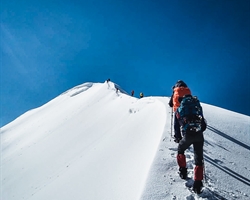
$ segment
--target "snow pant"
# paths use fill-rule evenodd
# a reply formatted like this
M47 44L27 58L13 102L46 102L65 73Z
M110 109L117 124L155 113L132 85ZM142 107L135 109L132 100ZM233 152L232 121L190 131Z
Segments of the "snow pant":
M175 138L180 139L181 139L182 136L181 135L180 126L179 121L176 116L176 114L174 114L174 134L175 132L174 136Z
M185 134L179 143L178 148L177 162L180 168L186 168L186 158L184 154L185 150L191 145L193 144L194 153L194 157L195 165L196 165L194 169L194 180L203 180L203 150L204 140L203 133L198 133L194 135L191 135Z

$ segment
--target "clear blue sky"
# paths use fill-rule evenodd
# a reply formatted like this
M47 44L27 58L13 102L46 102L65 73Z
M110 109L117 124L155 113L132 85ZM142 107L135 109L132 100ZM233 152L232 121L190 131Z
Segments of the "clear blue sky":
M1 117L0 126L5 125L28 110L39 107L68 89L85 82L104 82L108 77L127 91L135 90L135 95L139 96L139 92L144 92L145 96L171 96L171 88L177 80L181 79L185 81L193 93L203 102L245 114L250 115L250 86L249 82L250 72L250 0L244 0L137 0L62 0L58 1L46 0L35 1L31 0L1 0L1 92L0 98L1 106Z

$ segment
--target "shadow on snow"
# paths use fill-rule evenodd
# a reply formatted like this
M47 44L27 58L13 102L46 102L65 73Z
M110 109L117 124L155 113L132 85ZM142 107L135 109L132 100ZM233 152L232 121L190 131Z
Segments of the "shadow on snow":
M235 143L248 150L250 150L250 146L249 146L230 136L229 136L226 134L213 127L208 125L208 127L207 125L208 130L212 131L217 134Z

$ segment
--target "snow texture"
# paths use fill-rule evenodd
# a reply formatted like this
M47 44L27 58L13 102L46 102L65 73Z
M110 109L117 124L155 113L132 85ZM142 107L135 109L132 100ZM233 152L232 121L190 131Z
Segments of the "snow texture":
M192 146L186 151L188 174L188 180L181 180L178 175L178 167L176 162L177 146L171 136L171 109L168 105L169 97L146 97L139 99L130 96L119 86L111 82L106 83L87 83L74 87L42 106L25 113L12 122L1 128L1 157L0 196L1 200L43 200L47 199L56 200L169 200L222 199L250 199L250 168L249 164L250 142L250 117L210 105L202 103L205 117L208 123L208 129L204 132L205 142L204 148L205 164L205 176L203 193L199 195L195 194L191 191L194 163Z

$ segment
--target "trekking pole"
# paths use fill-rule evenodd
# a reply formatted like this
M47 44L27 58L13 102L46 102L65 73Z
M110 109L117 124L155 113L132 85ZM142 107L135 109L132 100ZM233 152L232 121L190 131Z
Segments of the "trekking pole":
M173 127L172 129L173 123L173 109L171 107L171 136L170 140L171 142L172 135L172 131Z
M204 180L206 184L207 182L207 180L205 170L205 163L203 159L203 166Z

